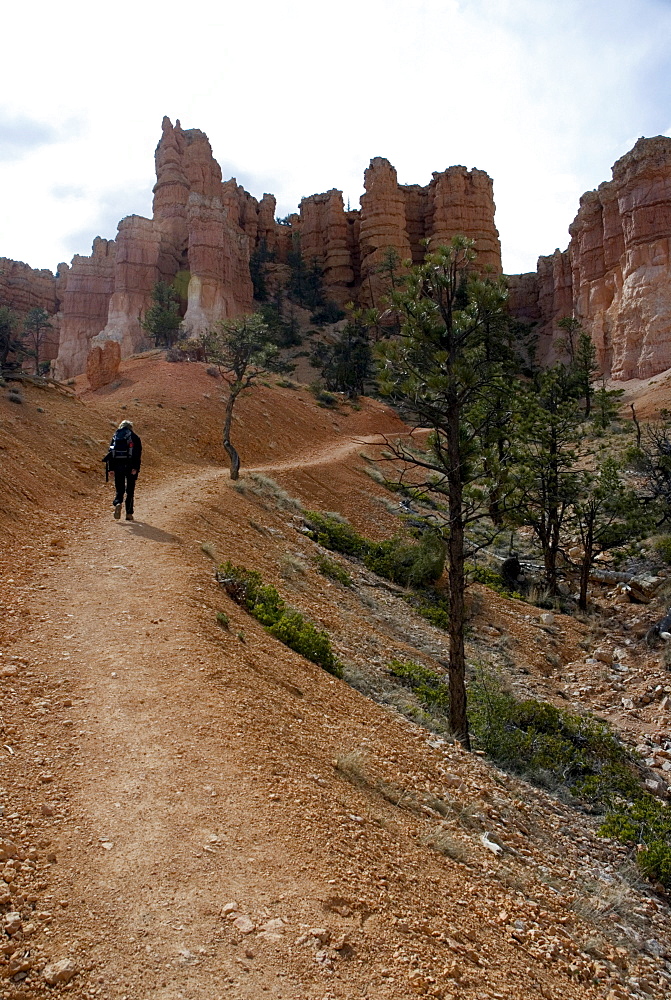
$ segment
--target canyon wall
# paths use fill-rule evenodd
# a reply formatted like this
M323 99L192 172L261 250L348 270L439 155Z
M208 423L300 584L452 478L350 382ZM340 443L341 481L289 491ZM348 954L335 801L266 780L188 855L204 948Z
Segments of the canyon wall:
M345 212L341 192L336 190L302 199L299 217L290 216L291 231L299 235L301 248L306 259L316 258L323 268L325 293L341 305L351 300L379 307L389 290L389 277L384 274L383 263L389 260L389 249L395 250L399 273L404 270L403 261L421 262L425 253L424 239L432 246L449 242L454 235L463 234L474 240L478 255L478 267L501 275L501 254L499 238L495 225L492 180L482 171L455 166L434 175L427 186L398 184L396 169L385 158L375 157L365 171L360 210Z
M172 283L179 271L187 283L183 325L185 336L197 335L218 320L252 310L252 288L248 259L259 229L256 216L262 215L262 227L267 227L268 202L259 203L233 181L224 182L206 135L198 129L185 130L164 117L161 138L155 153L156 173L152 219L132 215L120 221L116 241L96 240L90 257L75 256L67 278L62 313L60 346L54 369L60 379L86 370L89 352L93 353L87 370L96 386L114 378L114 358L123 358L152 346L142 326L154 285L160 280ZM118 344L118 351L105 348L110 341Z
M510 278L510 306L516 317L537 322L541 360L554 360L561 333L556 323L565 315L577 318L595 341L601 370L615 379L646 378L671 367L671 137L640 138L633 149L615 163L611 180L582 196L578 213L569 230L571 240L567 250L539 259L536 273Z
M382 306L389 288L390 249L398 270L423 259L426 240L433 247L461 233L475 240L480 270L501 274L500 241L495 225L492 181L485 172L456 165L433 175L427 186L399 184L396 171L386 158L374 157L366 171L360 209L345 209L341 192L335 189L302 199L298 212L279 223L275 218L275 197L266 193L259 202L233 179L224 181L205 133L164 119L155 157L156 177L152 219L132 215L120 221L116 240L95 239L90 256L75 256L70 267L59 264L58 276L0 258L0 301L23 315L36 304L53 316L54 335L46 356L55 355L55 336L61 338L54 369L60 378L85 371L89 352L101 348L89 365L93 381L113 377L114 360L151 346L141 325L156 281L175 282L181 289L184 335L199 335L218 320L249 311L254 308L249 256L263 249L271 290L287 276L290 251L300 249L308 266L316 261L322 271L326 296L342 306L349 301ZM602 370L616 379L645 378L671 366L671 138L642 139L614 165L612 179L582 197L567 250L539 258L537 272L509 277L510 311L523 323L533 323L539 336L539 359L551 362L560 350L558 320L574 315L593 336ZM119 350L102 350L108 342L117 343Z
M36 270L24 263L11 260L7 258L0 258L0 306L8 306L16 315L18 320L16 334L21 335L25 318L33 308L42 308L49 314L51 327L47 333L41 348L41 360L50 360L54 359L58 350L59 336L61 299L64 287L64 267L67 272L67 265L60 265L58 274L54 275L49 269Z
M384 158L374 157L365 173L365 190L359 210L345 210L342 193L335 189L303 199L299 211L280 224L275 217L275 196L266 193L259 202L233 179L224 181L206 135L198 129L185 129L165 118L155 156L156 175L152 219L132 215L120 221L116 240L95 239L90 256L75 256L70 267L60 265L58 281L50 272L33 272L26 266L8 262L11 282L0 275L0 303L18 301L28 287L51 314L58 316L60 341L54 368L57 377L66 378L87 370L92 386L113 380L119 360L151 346L142 325L156 281L172 282L183 290L182 315L184 336L197 336L218 320L253 310L250 255L261 250L266 258L271 289L287 277L290 252L300 250L308 266L316 262L322 271L325 296L342 306L350 301L381 306L389 289L389 276L380 272L391 248L396 252L396 269L401 272L407 260L420 261L425 251L423 241L436 245L461 232L475 240L481 266L501 274L500 245L494 219L492 181L484 172L457 166L435 174L428 185L399 185L395 168Z

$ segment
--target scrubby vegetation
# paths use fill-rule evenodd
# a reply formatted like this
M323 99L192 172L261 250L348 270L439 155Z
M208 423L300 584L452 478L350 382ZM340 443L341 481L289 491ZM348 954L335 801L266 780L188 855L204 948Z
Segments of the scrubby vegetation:
M617 738L607 725L590 716L583 716L535 699L518 700L494 678L481 673L468 686L469 725L474 744L501 767L568 799L574 804L605 815L599 833L636 848L636 861L644 875L671 888L671 808L648 792L642 782L640 762ZM444 676L418 662L393 660L388 665L389 674L411 690L424 709L441 722L447 719L450 693Z
M352 576L337 562L324 555L319 555L315 560L318 569L322 574L343 585L348 587L352 585Z
M437 581L442 574L445 557L444 543L438 532L426 531L416 539L398 537L378 542L372 541L361 535L344 519L320 512L310 511L305 513L310 537L324 547L361 560L368 569L380 576L402 586L424 587Z
M217 570L217 578L234 601L244 608L265 627L270 634L298 653L337 677L342 676L342 668L334 653L327 633L319 629L298 611L288 606L273 585L264 585L261 574L228 561Z

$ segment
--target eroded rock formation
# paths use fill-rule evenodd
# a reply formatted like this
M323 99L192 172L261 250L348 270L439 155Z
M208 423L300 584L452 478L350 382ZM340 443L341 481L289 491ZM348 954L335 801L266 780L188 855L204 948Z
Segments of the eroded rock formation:
M90 257L76 255L73 259L70 268L66 270L65 286L61 308L61 318L59 352L55 363L56 377L66 378L84 371L90 342L106 325L110 300L114 289L114 276L116 249L116 242L98 237L94 241Z
M95 240L91 257L75 257L66 276L62 307L61 341L55 370L63 378L85 370L88 352L94 351L88 369L95 385L113 377L115 352L104 349L108 341L118 344L120 358L151 346L142 325L157 280L176 282L185 289L183 326L186 336L200 334L218 320L253 309L253 292L249 265L251 252L261 249L272 259L270 278L276 282L285 276L290 251L299 247L309 265L315 259L322 269L326 295L341 305L351 300L380 305L389 284L379 269L389 248L396 250L399 260L422 260L424 239L441 243L460 231L475 239L482 264L500 274L500 247L494 220L492 182L484 172L455 166L434 175L427 187L399 185L395 170L385 158L374 158L366 172L361 210L345 210L341 191L333 190L303 199L299 212L280 225L275 219L275 196L265 193L260 203L233 179L224 182L206 135L198 129L183 129L165 117L156 154L156 178L152 219L132 215L120 221L116 241Z
M94 343L89 351L86 362L86 373L90 388L96 390L114 381L118 374L121 358L120 345L118 341L110 339L98 344Z
M579 211L569 230L571 240L567 251L539 259L537 273L511 278L511 307L516 315L538 321L542 358L552 360L559 333L557 323L564 316L575 316L590 333L596 345L602 370L616 379L645 378L671 367L671 138L639 139L634 148L614 164L611 180L582 196Z
M11 260L7 258L0 258L0 306L8 306L18 316L20 333L23 321L33 308L42 308L49 314L51 327L42 345L41 356L43 360L51 360L56 357L59 342L60 302L64 284L61 270L56 276L48 269L37 270L24 263Z
M302 199L299 212L278 223L274 196L266 193L259 202L232 178L224 182L206 135L198 129L183 129L165 117L156 155L156 180L152 219L131 216L121 221L116 241L95 239L91 257L75 256L70 267L59 265L58 277L13 261L0 260L0 301L24 313L33 305L43 305L61 331L56 371L62 378L84 371L89 350L116 341L121 358L150 346L141 323L159 278L183 288L183 324L186 335L199 333L218 320L253 309L250 254L263 248L271 287L286 278L289 252L299 247L308 265L315 259L322 268L326 295L341 305L350 300L381 306L390 283L380 268L392 247L400 260L422 261L425 239L434 247L461 232L475 240L479 269L501 274L500 242L495 225L492 181L485 172L456 165L433 175L428 185L399 185L395 168L385 158L374 157L365 173L365 190L359 210L345 209L341 192L335 189ZM646 377L671 366L671 138L642 139L613 166L613 179L583 196L567 250L539 258L537 272L509 278L511 311L522 321L537 324L541 359L550 360L556 355L559 319L570 314L581 320L596 342L602 369L616 378ZM114 366L97 360L90 367L104 378Z
M197 129L185 130L165 117L161 139L156 151L156 179L152 220L132 215L120 221L116 241L95 240L91 258L75 257L66 284L61 341L56 367L58 376L65 377L85 370L87 354L111 341L118 343L121 358L151 346L141 324L157 280L171 281L182 271L187 282L184 334L198 334L219 319L252 309L252 288L249 270L249 253L257 237L259 204L233 180L224 184L206 135ZM90 367L98 384L114 367L95 360ZM264 203L263 224L267 228L268 202Z

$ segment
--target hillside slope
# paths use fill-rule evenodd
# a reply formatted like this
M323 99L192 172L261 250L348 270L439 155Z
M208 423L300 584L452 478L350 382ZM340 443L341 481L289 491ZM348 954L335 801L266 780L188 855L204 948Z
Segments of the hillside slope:
M77 997L212 1000L219 997L336 998L476 997L663 997L669 989L670 925L666 905L634 877L625 850L596 837L597 822L376 703L278 643L225 595L214 579L212 554L258 570L294 605L327 630L350 671L410 654L437 663L445 654L445 633L428 625L370 574L354 569L351 589L326 580L315 568L318 547L303 534L299 506L341 511L369 535L390 535L397 523L359 452L373 452L378 435L402 433L400 422L381 404L364 400L361 409L320 410L306 391L266 386L242 403L236 429L245 473L238 489L227 478L218 444L221 388L201 367L140 358L126 363L119 386L71 399L25 389L23 405L0 400L4 517L3 582L1 837L6 860L0 906L11 918L0 962L7 1000L64 992ZM123 416L133 419L147 446L133 523L115 522L98 465L112 425ZM507 625L521 650L538 631L528 606L493 597L474 624L483 653ZM569 620L560 622L566 656L577 655L582 627ZM229 617L228 629L217 624L217 611Z

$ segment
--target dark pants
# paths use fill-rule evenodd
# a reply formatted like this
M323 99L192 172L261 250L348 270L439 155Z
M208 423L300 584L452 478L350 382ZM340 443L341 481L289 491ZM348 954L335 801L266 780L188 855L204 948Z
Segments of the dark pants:
M133 514L134 506L134 496L137 474L133 475L128 467L123 466L114 470L114 477L116 494L114 501L115 506L122 504L125 496L125 507L127 516Z

